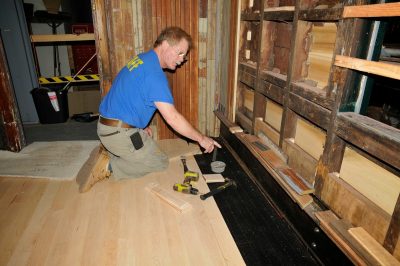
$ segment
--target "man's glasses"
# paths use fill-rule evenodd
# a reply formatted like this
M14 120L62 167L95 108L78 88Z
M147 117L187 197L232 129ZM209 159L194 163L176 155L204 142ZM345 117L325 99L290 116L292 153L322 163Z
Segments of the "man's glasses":
M177 54L178 56L184 58L182 59L186 61L187 59L187 54L186 53L177 51Z

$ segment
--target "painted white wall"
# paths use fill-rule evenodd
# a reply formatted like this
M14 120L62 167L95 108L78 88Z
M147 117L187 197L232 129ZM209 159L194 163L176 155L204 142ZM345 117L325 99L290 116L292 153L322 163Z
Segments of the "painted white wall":
M40 70L43 77L52 77L54 74L54 69L53 46L40 46L35 47L39 63ZM68 57L67 46L65 45L58 45L59 56L61 65L61 75L71 75ZM33 34L52 34L52 30L50 26L45 23L32 23L32 30ZM47 10L42 0L25 0L24 3L30 3L34 5L34 11L39 10ZM65 34L64 26L62 23L57 29L57 34Z

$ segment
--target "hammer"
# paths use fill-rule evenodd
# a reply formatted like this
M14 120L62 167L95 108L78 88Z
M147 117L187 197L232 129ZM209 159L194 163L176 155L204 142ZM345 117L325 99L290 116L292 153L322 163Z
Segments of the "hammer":
M232 186L236 188L237 186L235 181L231 179L227 178L226 177L226 182L222 185L216 188L205 194L201 195L200 196L201 199L204 200L211 196L212 196L222 191L231 186Z

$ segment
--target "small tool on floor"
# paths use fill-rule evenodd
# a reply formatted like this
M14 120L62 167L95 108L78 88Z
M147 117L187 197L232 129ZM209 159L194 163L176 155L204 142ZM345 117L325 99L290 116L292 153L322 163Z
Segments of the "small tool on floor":
M194 188L191 184L185 183L175 183L173 187L174 190L180 192L187 194L191 194L196 195L198 194L198 189Z
M231 179L227 178L226 177L226 182L222 185L216 188L205 194L201 195L200 196L201 199L204 200L211 196L212 196L226 189L227 188L232 186L236 188L237 186L235 181Z
M184 181L183 183L187 184L191 184L192 181L198 181L199 177L199 173L192 171L189 170L186 164L186 159L185 157L181 157L181 159L184 169Z

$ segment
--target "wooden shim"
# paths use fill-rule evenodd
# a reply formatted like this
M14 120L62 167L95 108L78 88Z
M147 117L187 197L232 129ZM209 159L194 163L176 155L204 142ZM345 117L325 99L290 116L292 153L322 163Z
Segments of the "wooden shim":
M400 16L400 3L386 3L384 4L373 4L369 5L349 6L345 6L344 8L342 17L345 18L354 18L377 17L389 17Z
M95 40L94 35L93 33L84 33L79 35L73 34L67 34L47 35L31 35L31 41L36 43L37 42L59 42L80 41L93 41Z
M310 194L314 193L314 188L291 168L286 168L282 169L279 169L278 172L279 174L288 185L300 195Z
M147 190L151 192L170 205L175 209L183 213L189 211L191 208L191 204L183 200L178 198L173 195L168 191L160 186L159 184L154 182L155 183L149 183L146 187Z
M351 249L353 249L356 254L362 259L364 265L376 265L376 266L380 265L357 241L349 234L348 230L353 227L348 221L344 220L340 219L342 220L332 220L329 224L338 236L343 239L350 248Z
M256 119L255 117L254 134L257 135L260 133L260 132L267 136L275 145L279 145L279 142L280 134L275 130L267 124L263 122L263 118L261 117L257 117Z
M346 147L340 171L340 178L344 180L362 194L384 210L391 216L400 193L400 178L354 151L353 149Z
M274 153L273 151L269 150L262 153L262 156L260 153L261 151L254 145L251 143L260 140L255 136L242 133L235 134L238 138L248 149L260 162L264 167L271 175L278 184L283 188L293 201L299 205L301 209L304 209L313 202L313 198L309 195L300 195L293 190L277 173L276 170L287 166L282 164L282 163L272 166L271 162L274 160L278 160L279 163L279 159Z
M283 110L282 106L280 106L272 101L271 100L267 100L266 104L265 117L265 121L269 124L278 132L280 132Z
M329 210L325 211L316 212L315 215L319 222L319 224L322 229L333 241L342 251L345 255L346 254L355 265L366 265L366 264L363 260L347 243L330 225L332 221L335 221L340 219L331 211Z
M232 126L234 127L229 127L229 131L233 134L241 132L243 132L243 129L239 126Z
M349 234L366 250L367 250L376 261L378 261L379 265L400 265L400 262L397 260L385 249L373 238L361 227L355 227L357 228L352 228L348 229Z
M369 232L378 242L383 243L385 236L390 224L391 218L387 213L357 191L351 186L337 176L336 174L331 173L326 175L322 175L321 178L322 185L320 193L320 199L333 211L340 217L349 221L356 226L361 226Z
M310 155L317 160L319 159L323 152L326 137L326 133L320 129L308 122L302 119L297 119L296 133L294 139L295 144L297 145Z
M284 139L282 148L284 152L288 155L288 165L292 168L310 184L314 184L315 180L315 175L317 164L317 160L303 150L294 143L294 139L290 138L290 139Z
M203 174L203 177L206 182L207 183L208 183L225 182L225 178L220 174Z
M347 68L364 72L400 80L400 66L386 63L370 61L362 59L354 58L346 56L336 55L334 64L337 66Z

